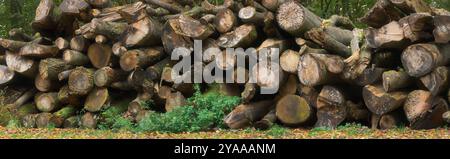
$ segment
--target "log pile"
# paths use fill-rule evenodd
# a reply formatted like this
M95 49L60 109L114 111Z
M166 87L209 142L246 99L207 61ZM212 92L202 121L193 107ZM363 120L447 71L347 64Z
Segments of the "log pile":
M203 63L196 64L187 72L199 73L195 66L216 63L219 72L230 72L247 75L242 81L234 83L212 85L202 81L206 91L213 91L226 95L241 96L243 102L224 118L225 124L234 129L253 126L258 129L269 129L275 122L290 127L324 127L335 128L345 122L359 122L375 128L386 129L405 124L414 129L427 129L439 127L450 121L448 104L450 53L450 12L431 7L422 0L379 0L361 20L369 28L357 28L348 18L335 15L324 20L295 0L225 0L223 4L215 5L207 1L197 0L194 6L188 1L158 0L144 0L121 6L112 6L110 0L65 0L58 6L51 0L41 0L32 23L35 35L28 35L20 29L10 30L8 39L0 38L0 84L1 88L27 87L12 97L8 105L25 127L40 128L52 125L62 128L96 128L97 123L102 120L101 111L127 100L125 107L118 108L125 117L137 122L151 111L166 112L185 104L187 98L194 94L193 83L176 83L171 74L177 61L170 58L174 50L185 48L184 54L193 54L195 40L203 40ZM280 69L266 68L261 62L253 67L235 67L237 57L225 55L225 48L279 48ZM272 95L258 93L264 86L280 85L279 91ZM150 109L144 105L151 99L156 105ZM280 71L279 77L273 77L274 71ZM254 84L251 79L258 79Z

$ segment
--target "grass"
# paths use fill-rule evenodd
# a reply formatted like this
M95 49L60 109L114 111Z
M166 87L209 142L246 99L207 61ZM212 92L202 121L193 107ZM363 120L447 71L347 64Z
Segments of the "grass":
M237 130L219 129L214 131L194 132L173 133L155 132L134 132L122 130L115 131L111 130L70 129L47 128L39 129L28 129L9 127L0 127L0 139L80 139L165 139L169 138L194 139L274 139L282 138L280 139L450 139L450 130L447 128L442 128L427 130L412 130L406 127L401 127L389 130L373 130L365 126L354 124L346 124L333 130L320 128L308 129L291 129L279 126L275 126L271 129L266 131L262 131L251 129Z

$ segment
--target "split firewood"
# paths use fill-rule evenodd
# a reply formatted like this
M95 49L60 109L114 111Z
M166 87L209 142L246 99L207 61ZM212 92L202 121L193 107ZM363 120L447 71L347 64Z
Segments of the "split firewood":
M339 81L337 76L342 72L344 68L344 64L343 60L340 56L325 54L314 54L310 53L312 54L307 54L302 56L299 63L298 68L298 76L302 84L309 86L315 86Z
M42 93L36 96L35 101L37 107L40 111L45 112L52 112L58 110L62 105L58 98L58 93L56 92L50 92L48 93Z
M99 116L95 114L90 112L86 112L85 114L81 116L80 123L81 123L80 126L81 128L90 129L95 129L97 126Z
M275 123L277 119L276 114L276 112L274 108L273 110L272 110L264 116L261 120L257 121L254 125L255 128L259 130L267 130L271 128Z
M448 89L449 75L449 68L444 66L439 66L441 67L438 67L429 74L424 76L420 78L420 81L425 88L432 93L432 95L436 96L440 94L444 91Z
M448 16L435 16L433 22L434 20L435 29L433 30L433 34L436 43L448 43L450 40L450 15L446 15Z
M290 126L297 126L305 123L313 117L314 111L312 108L304 98L296 95L287 95L282 98L277 102L276 107L276 115L279 120L284 124Z
M86 95L94 88L94 84L93 75L95 71L92 69L90 69L82 67L78 67L74 69L73 69L69 76L68 83L70 94L79 95Z
M146 68L150 66L155 64L165 57L165 53L163 52L162 48L158 47L157 48L153 48L138 50L139 49L134 50L130 50L124 53L120 58L120 64L121 68L125 71L131 71L138 68Z
M218 45L223 48L229 48L246 47L251 46L255 41L258 35L257 34L256 27L253 25L245 24L236 28L232 31L225 34L224 34L218 38Z
M391 70L383 73L382 77L383 87L386 92L390 92L399 90L400 89L405 88L413 84L414 84L414 79L405 72L402 70L397 71L395 70Z
M224 118L224 122L229 128L234 129L240 129L248 127L262 118L271 110L272 110L274 106L274 102L270 100L264 100L266 101L261 101L253 103L246 104L242 104L238 106L230 113Z
M90 41L82 36L76 36L72 38L70 42L70 47L71 49L76 51L83 52L87 51L87 50L90 45Z
M97 112L108 106L109 95L108 90L107 88L94 88L88 95L85 101L84 105L84 109L90 112Z
M409 75L415 77L420 77L425 75L429 73L439 66L444 66L450 62L450 49L450 45L446 44L415 44L406 48L403 52L401 56L401 60L404 68Z
M408 94L404 107L404 111L412 129L429 129L438 127L443 125L444 123L442 116L447 110L448 112L448 107L447 102L443 99L439 97L433 97L431 92L421 90L417 90Z
M58 74L64 71L68 70L72 68L72 66L67 64L64 60L55 58L46 58L48 59L41 60L39 64L39 73L42 79L43 78L44 78L55 81L58 80Z
M8 68L26 77L30 78L34 78L38 73L39 63L31 59L12 53L7 51L5 55L6 65L7 63Z
M390 0L378 0L371 9L367 12L365 16L360 19L362 22L374 28L379 28L393 21L395 21L401 19L404 15L404 13L399 10L392 4Z
M335 128L342 122L346 119L347 115L346 101L344 93L339 88L327 85L323 87L320 93L317 98L317 121L315 125L315 127L320 127Z
M108 45L95 43L95 44L90 45L87 52L87 55L92 65L96 68L100 68L108 66L116 60L117 62L117 59L115 59L115 56L112 56L112 48Z
M112 83L126 80L128 73L120 69L114 69L110 67L104 67L95 71L94 76L94 84L98 87L107 87L111 85Z
M88 56L78 51L68 49L63 52L63 56L62 58L66 64L73 66L84 66L88 65L90 61L89 60Z
M226 33L230 31L232 31L233 28L237 26L237 19L235 14L232 10L228 9L225 9L218 11L214 20L214 28L220 33Z
M396 109L402 106L405 101L407 96L406 92L399 91L391 92L385 92L385 91L381 85L368 85L363 88L363 95L364 101L367 107L371 112L376 114L379 115L383 115Z
M281 28L290 34L294 36L299 37L297 36L303 37L305 32L314 28L320 27L322 22L322 19L318 16L313 13L296 1L290 1L283 3L279 6L278 11L276 17L277 21Z

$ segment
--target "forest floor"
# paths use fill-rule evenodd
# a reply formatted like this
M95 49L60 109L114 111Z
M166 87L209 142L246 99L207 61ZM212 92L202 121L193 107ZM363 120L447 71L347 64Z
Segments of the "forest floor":
M249 129L239 130L220 130L208 132L186 133L148 133L124 131L102 130L70 129L45 128L43 129L34 129L14 128L0 127L0 139L168 139L179 139L177 138L186 139L255 139L275 139L279 138L286 139L450 139L450 128L443 128L428 130L414 130L404 127L397 128L389 130L373 130L364 126L349 124L350 125L341 126L335 130L315 129L310 130L300 129L289 129L278 127L276 127L266 131L261 131Z

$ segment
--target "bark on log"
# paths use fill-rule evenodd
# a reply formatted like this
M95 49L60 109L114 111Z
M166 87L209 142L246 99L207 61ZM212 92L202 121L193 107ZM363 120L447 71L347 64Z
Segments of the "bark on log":
M255 41L258 36L257 34L256 27L253 25L245 24L238 27L233 31L224 34L218 38L218 45L223 48L232 48L243 47L243 48L251 46Z
M433 33L435 40L436 43L448 43L450 40L450 15L446 15L448 16L435 16L434 18L434 22L435 28L433 31Z
M17 74L16 76L15 72L6 66L2 65L0 65L0 86L2 86L2 87L10 84L15 81Z
M89 129L95 129L97 126L98 116L95 114L90 112L86 112L85 114L81 116L81 120L80 124L81 123L80 127L82 128Z
M240 129L245 128L252 125L255 122L259 120L265 116L269 111L273 109L274 105L274 102L270 100L264 100L266 101L261 101L253 103L247 104L242 104L238 106L230 113L224 118L224 122L229 128L234 129Z
M58 110L62 105L58 98L58 93L56 92L51 92L49 93L43 93L36 96L35 101L37 107L40 111L45 112L52 112Z
M66 86L61 87L59 91L58 92L58 100L63 104L70 105L76 107L81 106L82 104L82 99L81 101L80 96L76 95L70 94L69 86L68 85L64 85Z
M63 56L62 58L66 63L66 64L74 66L85 66L89 64L89 60L88 56L80 52L73 50L66 50L63 52Z
M419 13L424 12L428 13L432 12L432 10L430 6L425 1L421 0L390 0L391 3L396 7L402 11L407 14L415 13Z
M69 41L68 41L61 37L58 37L55 41L55 43L54 41L56 47L60 50L65 50L69 48L70 46L70 45Z
M114 63L114 56L112 56L112 50L111 46L103 44L98 44L97 43L90 45L90 47L88 48L88 52L87 54L92 65L96 68L100 68L105 67L111 65L111 63Z
M19 52L21 48L25 46L30 43L19 41L18 41L6 39L0 38L0 46L5 49L9 50L13 52Z
M128 48L143 46L149 46L156 45L161 43L160 39L162 34L162 25L158 22L154 20L149 17L146 17L136 22L131 24L127 27L126 31L122 33L121 38L122 45Z
M106 88L94 88L88 95L85 101L84 105L84 109L90 112L98 112L108 105L109 99L110 98L109 96L108 89Z
M110 67L105 67L98 69L94 74L94 84L98 87L107 87L111 85L112 83L126 80L128 73L120 69L114 69Z
M90 45L90 41L82 36L76 36L72 38L70 42L70 47L71 49L76 51L83 52L87 51L87 50Z
M55 125L55 126L59 128L59 127L63 127L65 120L72 116L76 114L77 109L71 106L67 106L53 113L52 121Z
M339 88L331 86L326 85L322 89L317 98L317 119L318 119L315 125L315 127L325 127L334 129L335 128L346 119L347 115L347 113L346 100L343 92Z
M366 105L371 112L376 114L379 115L383 115L396 109L402 106L406 99L408 93L399 91L393 92L388 92L390 93L385 92L381 85L368 85L363 88L363 95L364 101Z
M70 94L79 95L87 95L94 87L94 82L93 77L94 71L93 69L89 69L82 67L77 67L70 73L68 81L69 91L70 89Z
M162 31L162 35L161 40L164 47L165 52L169 54L171 54L173 51L174 50L178 48L186 48L189 50L193 50L193 45L194 45L193 41L189 38L181 35L176 34L173 27L171 26L179 26L179 21L174 19L170 19L172 20L168 20L167 22L164 26Z
M56 13L55 8L55 4L53 0L41 0L36 10L34 21L32 23L32 28L35 30L49 30L54 29L57 23L58 19L58 18L55 13Z
M404 34L405 38L409 39L411 42L432 40L433 38L433 34L432 36L431 32L433 29L433 18L430 14L426 13L415 13L401 19L399 21L403 29Z
M374 48L396 49L402 49L408 45L409 43L410 45L410 40L405 37L404 29L400 23L396 21L392 21L378 29L370 28L368 28L365 32L366 41L369 47Z
M120 58L120 64L121 68L125 71L131 71L140 68L146 68L150 66L155 64L165 57L165 53L163 52L162 48L158 47L154 48L153 48L138 50L138 49L125 52Z
M301 83L308 86L315 86L330 83L336 82L338 78L338 74L342 72L344 68L344 64L343 60L340 56L325 54L306 54L301 57L298 68L298 76Z
M354 80L352 81L355 83L359 86L364 86L374 84L382 80L382 75L386 70L387 69L376 67L375 68L373 64L371 68L367 68L363 71L361 75L360 75Z
M226 33L230 31L236 26L237 26L237 20L236 16L232 10L228 9L223 9L225 10L220 10L216 15L216 17L213 24L214 24L215 29L220 33Z
M29 59L7 51L5 57L6 55L6 63L8 67L9 68L22 75L29 78L34 78L38 73L38 67L39 67L37 62L31 59Z
M186 100L184 96L179 92L174 92L176 93L171 93L167 99L166 100L165 108L166 112L170 112L171 111L177 107L184 106L186 104Z
M296 95L287 95L282 98L277 102L276 107L276 115L280 122L289 126L297 126L305 123L313 117L314 111L312 108L304 98Z
M18 54L25 57L40 58L47 58L56 56L59 52L59 50L56 46L52 45L54 46L43 45L35 43L31 43L27 45L26 45L20 49L19 53Z
M415 77L420 77L425 75L433 71L436 67L441 66L447 65L450 61L450 44L415 44L406 48L403 52L401 56L401 60L404 68L409 75Z
M426 89L432 93L432 95L436 96L442 93L443 91L448 89L449 77L449 68L444 66L439 66L441 67L438 67L432 72L431 73L420 78L420 80L423 86L425 86Z
M276 16L278 23L279 24L281 28L293 36L299 37L303 37L305 32L312 29L320 26L322 21L322 19L313 13L303 6L298 2L294 1L289 1L280 5Z
M275 123L277 119L276 114L276 112L274 108L273 110L272 110L264 116L261 120L257 121L254 125L255 128L259 130L267 130L271 128Z
M39 75L41 74L37 74L35 78L34 84L37 89L42 92L47 92L51 91L56 90L59 88L60 84L58 81L54 81L47 78L43 78Z
M445 100L439 97L436 98L432 96L431 92L421 90L417 90L410 93L406 99L404 107L404 111L412 129L429 129L438 127L443 125L444 121L442 117L443 113L448 110L448 106Z
M81 116L77 115L73 116L72 116L66 119L63 124L63 128L78 128L80 125Z
M179 22L179 26L173 28L175 32L176 33L180 35L190 37L194 39L203 40L207 38L214 33L213 27L208 24L203 24L199 21L191 17L183 15L182 15L177 19Z
M375 28L379 28L391 22L391 21L395 21L398 20L404 16L404 14L393 5L390 0L378 0L371 9L367 12L365 16L360 19L363 23L365 23L370 26Z
M67 64L64 60L59 59L55 58L46 58L48 59L41 60L39 64L39 73L42 79L43 78L48 79L54 81L58 80L58 74L64 71L68 70L72 68L72 66Z
M402 70L398 71L394 70L390 70L383 73L382 77L383 87L386 92L390 92L399 90L400 89L405 88L413 84L414 84L414 79L407 74L407 73Z

